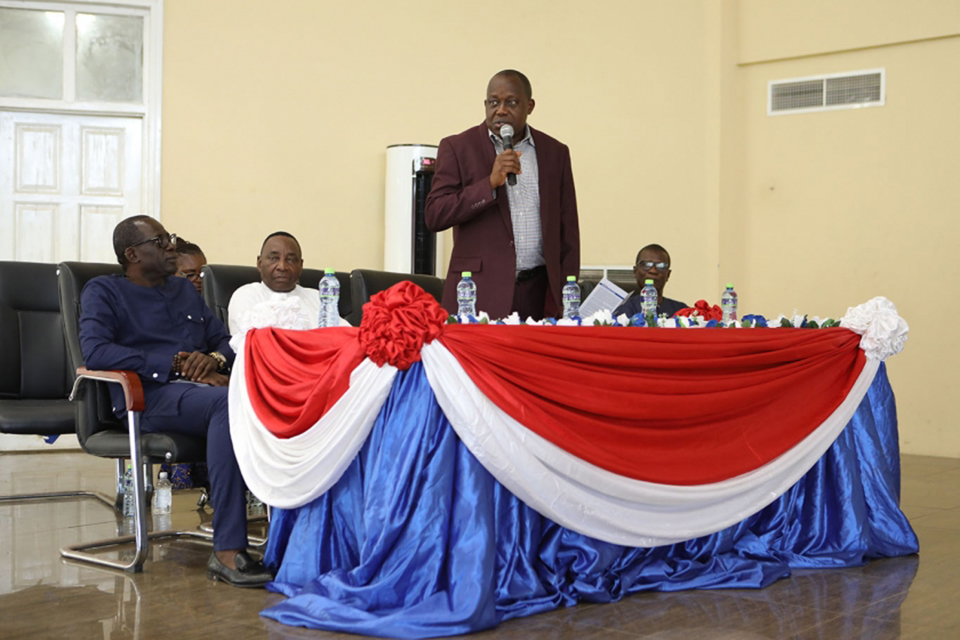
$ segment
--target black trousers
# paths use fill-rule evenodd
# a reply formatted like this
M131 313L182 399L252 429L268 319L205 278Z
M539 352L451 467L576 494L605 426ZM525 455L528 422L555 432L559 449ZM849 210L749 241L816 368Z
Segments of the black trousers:
M521 321L525 321L529 316L536 320L542 320L544 316L544 307L546 295L549 287L548 275L545 266L523 272L515 284L515 288L512 309L520 315Z

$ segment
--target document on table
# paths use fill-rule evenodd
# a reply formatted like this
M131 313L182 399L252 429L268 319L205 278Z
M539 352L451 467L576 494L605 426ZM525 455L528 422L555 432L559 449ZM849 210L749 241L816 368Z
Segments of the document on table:
M580 307L580 316L586 318L598 311L605 310L613 311L628 297L628 293L605 277L603 277Z

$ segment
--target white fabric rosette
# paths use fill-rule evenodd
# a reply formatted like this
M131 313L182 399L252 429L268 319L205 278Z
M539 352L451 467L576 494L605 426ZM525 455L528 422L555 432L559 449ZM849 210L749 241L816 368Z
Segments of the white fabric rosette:
M840 326L847 328L862 336L860 345L869 359L883 360L901 351L908 336L909 327L905 320L899 316L895 305L884 297L880 296L858 306L848 308L847 312L840 320Z

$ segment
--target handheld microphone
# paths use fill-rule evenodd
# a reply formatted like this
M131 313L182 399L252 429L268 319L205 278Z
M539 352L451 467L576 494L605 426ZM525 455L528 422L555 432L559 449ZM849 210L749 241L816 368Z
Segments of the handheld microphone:
M513 140L514 130L512 126L508 124L503 124L500 129L500 133L503 143L504 150L513 149ZM507 184L511 186L516 186L516 174L512 173L507 173Z

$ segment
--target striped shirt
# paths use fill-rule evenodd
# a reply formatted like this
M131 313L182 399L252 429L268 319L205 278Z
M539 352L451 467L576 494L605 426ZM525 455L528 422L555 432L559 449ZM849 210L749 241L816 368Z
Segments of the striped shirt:
M511 215L514 236L517 272L544 265L542 234L540 215L539 173L535 146L529 127L525 127L525 134L522 140L514 145L514 149L520 153L521 173L517 175L517 184L511 187L505 183ZM491 132L490 136L498 156L503 151L502 139Z

